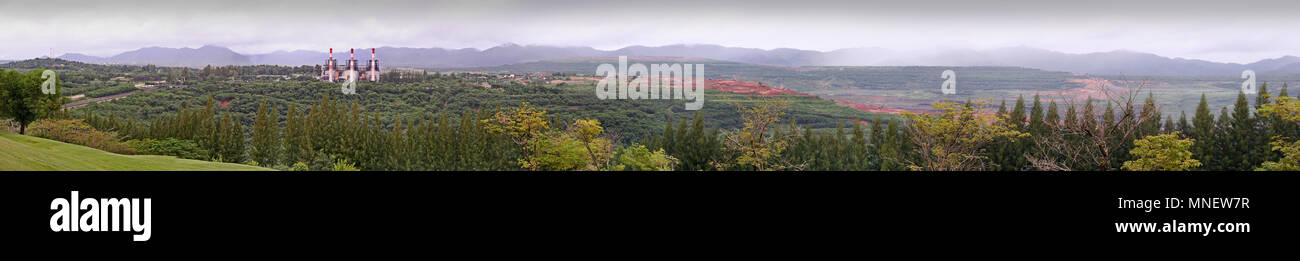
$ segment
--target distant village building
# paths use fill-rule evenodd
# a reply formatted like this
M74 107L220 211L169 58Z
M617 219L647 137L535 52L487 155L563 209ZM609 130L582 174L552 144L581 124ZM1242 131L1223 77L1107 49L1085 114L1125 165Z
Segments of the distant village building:
M338 67L337 62L332 55L332 48L330 48L329 57L318 78L323 81L333 82L348 81L348 77L356 76L360 80L364 79L373 82L378 82L380 78L380 73L379 62L375 55L375 49L372 48L371 58L366 68L362 69L355 58L355 53L354 49L350 49L350 58L347 62L346 67L342 68Z

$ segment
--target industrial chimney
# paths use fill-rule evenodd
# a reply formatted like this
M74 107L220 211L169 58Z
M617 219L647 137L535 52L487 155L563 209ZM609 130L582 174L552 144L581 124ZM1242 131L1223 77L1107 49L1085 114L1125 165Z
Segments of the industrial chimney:
M372 48L372 53L368 68L367 77L370 81L374 82L378 82L380 73L379 64L378 60L376 57L375 50L376 49Z
M355 50L352 48L350 48L350 58L348 64L348 81L355 81L355 78L358 71L356 67L357 66L357 62L355 58Z
M332 48L330 48L329 53L329 57L325 66L322 79L323 78L331 82L335 82L337 80L336 61L332 56Z

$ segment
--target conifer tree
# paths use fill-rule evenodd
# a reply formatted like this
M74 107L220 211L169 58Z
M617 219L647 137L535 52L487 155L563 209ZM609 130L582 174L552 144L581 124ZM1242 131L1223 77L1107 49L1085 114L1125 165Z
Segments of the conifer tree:
M1055 126L1061 124L1060 120L1060 116L1058 110L1058 106L1055 101L1051 101L1048 106L1047 112L1044 120L1047 125L1043 127L1045 131L1049 130L1051 126Z
M1251 109L1244 92L1239 92L1238 98L1234 106L1232 117L1231 127L1228 131L1229 142L1225 143L1226 162L1228 170L1235 170L1246 171L1251 170L1263 162L1264 153L1269 149L1266 145L1266 140L1260 139L1256 119L1252 116ZM1260 87L1260 96L1268 96L1263 92L1265 88Z
M991 155L995 170L1010 171L1020 170L1028 164L1025 154L1031 145L1027 138L1014 138L1013 136L1014 141L1008 140L1000 140L991 146L996 151L995 155ZM1025 101L1023 95L1018 97L1015 106L1007 114L1008 120L1007 124L1014 124L1013 129L1024 132L1028 132L1032 128L1030 124L1037 128L1038 124L1034 124L1027 121ZM1041 109L1039 106L1038 121L1041 125Z
M1026 112L1025 102L1022 94L1017 100L1015 105L1013 109L1009 112L1010 119L1009 123L1015 125L1022 130L1027 130L1026 119L1025 110Z
M1040 135L1046 132L1046 126L1044 123L1044 111L1039 95L1035 94L1034 97L1029 118L1028 129L1031 135Z
M872 146L873 153L877 155L881 155L884 147L884 143L885 139L883 130L884 126L881 117L877 115L871 120L870 131L870 136L869 140Z
M1172 116L1167 116L1160 133L1163 134L1169 134L1178 131L1176 126L1172 118Z
M1160 133L1161 128L1159 119L1161 118L1161 113L1159 110L1153 93L1149 92L1147 97L1143 104L1141 114L1138 116L1148 119L1144 121L1139 126L1139 135L1135 138L1139 138Z
M1067 109L1064 119L1063 125L1068 126L1074 126L1078 124L1078 115L1075 106L1072 102Z
M899 134L898 128L896 124L897 120L890 119L884 131L885 142L881 154L882 159L881 170L888 171L898 171L905 170L906 166L902 157L898 144L903 142L902 138Z
M854 120L853 125L851 143L851 155L853 155L853 159L850 170L867 170L871 168L870 151L866 139L866 134L859 120Z
M1093 104L1093 100L1089 97L1086 102L1084 106L1083 111L1080 116L1079 121L1080 126L1087 130L1096 131L1100 128L1097 127L1097 120L1098 120Z
M1217 127L1216 119L1212 115L1208 105L1206 95L1203 93L1199 102L1194 116L1192 120L1193 125L1188 134L1194 139L1200 141L1193 145L1193 155L1200 161L1205 163L1202 167L1206 169L1215 169L1219 164L1217 157L1218 153L1215 148L1218 145L1220 138L1214 135ZM1225 121L1226 117L1217 119L1219 121Z
M1235 151L1231 146L1236 143L1233 135L1235 120L1226 107L1221 107L1220 114L1215 122L1215 125L1209 136L1213 141L1212 149L1208 150L1211 163L1205 165L1211 170L1229 170L1233 169L1235 158L1231 155L1226 155Z
M1187 119L1185 111L1182 111L1181 114L1176 130L1182 132L1183 135L1190 136L1189 132L1193 130L1190 124Z
M277 162L275 158L279 152L279 139L276 129L278 129L278 115L272 110L268 111L265 97L259 106L257 113L257 117L254 123L253 136L252 151L251 155L254 161L263 166L273 166Z

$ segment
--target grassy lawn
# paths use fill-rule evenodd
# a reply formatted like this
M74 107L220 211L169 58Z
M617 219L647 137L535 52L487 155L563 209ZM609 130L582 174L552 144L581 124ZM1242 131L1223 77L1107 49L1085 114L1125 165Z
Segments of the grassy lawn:
M123 155L106 152L87 147L13 133L0 131L0 171L224 171L267 170L271 169L238 164L212 162L182 159L170 156L142 155Z

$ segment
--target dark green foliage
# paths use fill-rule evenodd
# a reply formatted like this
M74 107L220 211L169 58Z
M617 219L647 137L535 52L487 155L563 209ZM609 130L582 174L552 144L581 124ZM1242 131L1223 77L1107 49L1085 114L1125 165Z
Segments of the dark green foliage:
M309 75L317 71L313 67L242 66L210 67L199 69L81 65L85 72L60 75L84 94L117 93L115 77L167 80L189 86L182 89L163 88L104 103L96 103L77 108L95 128L114 131L139 143L187 142L192 145L164 144L158 153L179 154L177 147L194 147L186 157L232 162L257 161L259 165L283 168L300 163L308 169L327 170L345 160L364 170L519 170L520 148L506 138L487 132L481 124L491 113L526 100L548 111L549 121L562 123L581 118L599 119L619 148L638 140L652 152L661 149L679 161L676 170L712 170L717 160L723 159L722 130L741 128L742 123L731 105L755 102L752 96L708 90L704 109L686 114L680 100L599 100L592 95L590 83L548 83L492 79L492 74L397 72L385 73L386 83L361 83L358 95L338 96L338 84L288 76L293 73ZM1111 165L1118 166L1127 159L1133 138L1178 130L1197 140L1192 153L1205 164L1202 169L1248 170L1271 156L1263 142L1275 135L1299 136L1298 128L1268 119L1252 117L1249 105L1241 95L1231 113L1226 110L1217 122L1203 98L1190 124L1185 115L1176 122L1171 117L1132 125L1139 116L1161 115L1152 94L1140 107L1107 101L1105 112L1098 112L1090 100L1079 109L1071 102L1062 116L1055 100L1045 105L1037 95L1030 105L1021 96L1010 110L1004 100L998 111L1033 136L1014 142L995 142L987 153L997 170L1033 169L1025 156L1039 151L1032 139L1054 132L1053 126L1074 126L1095 131L1137 130L1140 135L1107 141L1116 145ZM780 156L809 170L906 170L914 147L897 116L865 113L813 96L786 95L788 125L771 130L775 137L785 137L790 146ZM877 79L847 77L836 68L818 67L807 70L829 76L829 87L866 83L863 88L888 89L908 86L883 84L924 68L867 68L866 74L894 76ZM781 77L788 70L718 63L716 72L731 70L751 79L790 79L767 84L795 84L812 78ZM1267 103L1267 85L1262 85L1255 106ZM1070 166L1077 170L1098 169L1098 166ZM1088 142L1072 135L1072 143Z
M0 70L0 117L12 118L19 126L19 133L25 133L27 126L38 119L59 111L64 100L61 94L61 87L56 83L56 93L48 95L41 92L41 85L45 80L41 78L44 70L36 69L23 74L15 70Z
M193 141L169 138L159 140L146 138L146 139L129 140L127 144L133 146L138 154L175 156L179 158L188 159L207 160L208 152L204 149L199 147L197 143Z
M253 132L252 145L250 153L253 160L264 166L273 166L277 164L280 153L281 143L279 133L279 115L274 108L270 109L266 108L266 100L264 99L259 107L256 120L253 127Z
M991 143L988 156L993 164L990 170L1007 171L1021 170L1029 164L1025 156L1032 144L1028 141L1034 138L1034 134L1031 130L1045 130L1042 120L1043 119L1041 103L1036 95L1030 117L1025 115L1026 107L1024 96L1019 96L1015 105L1010 111L1005 111L1005 100L999 108L999 114L1008 118L1010 124L1015 124L1014 128L1019 131L1030 133L1031 137L1012 140L997 140Z

